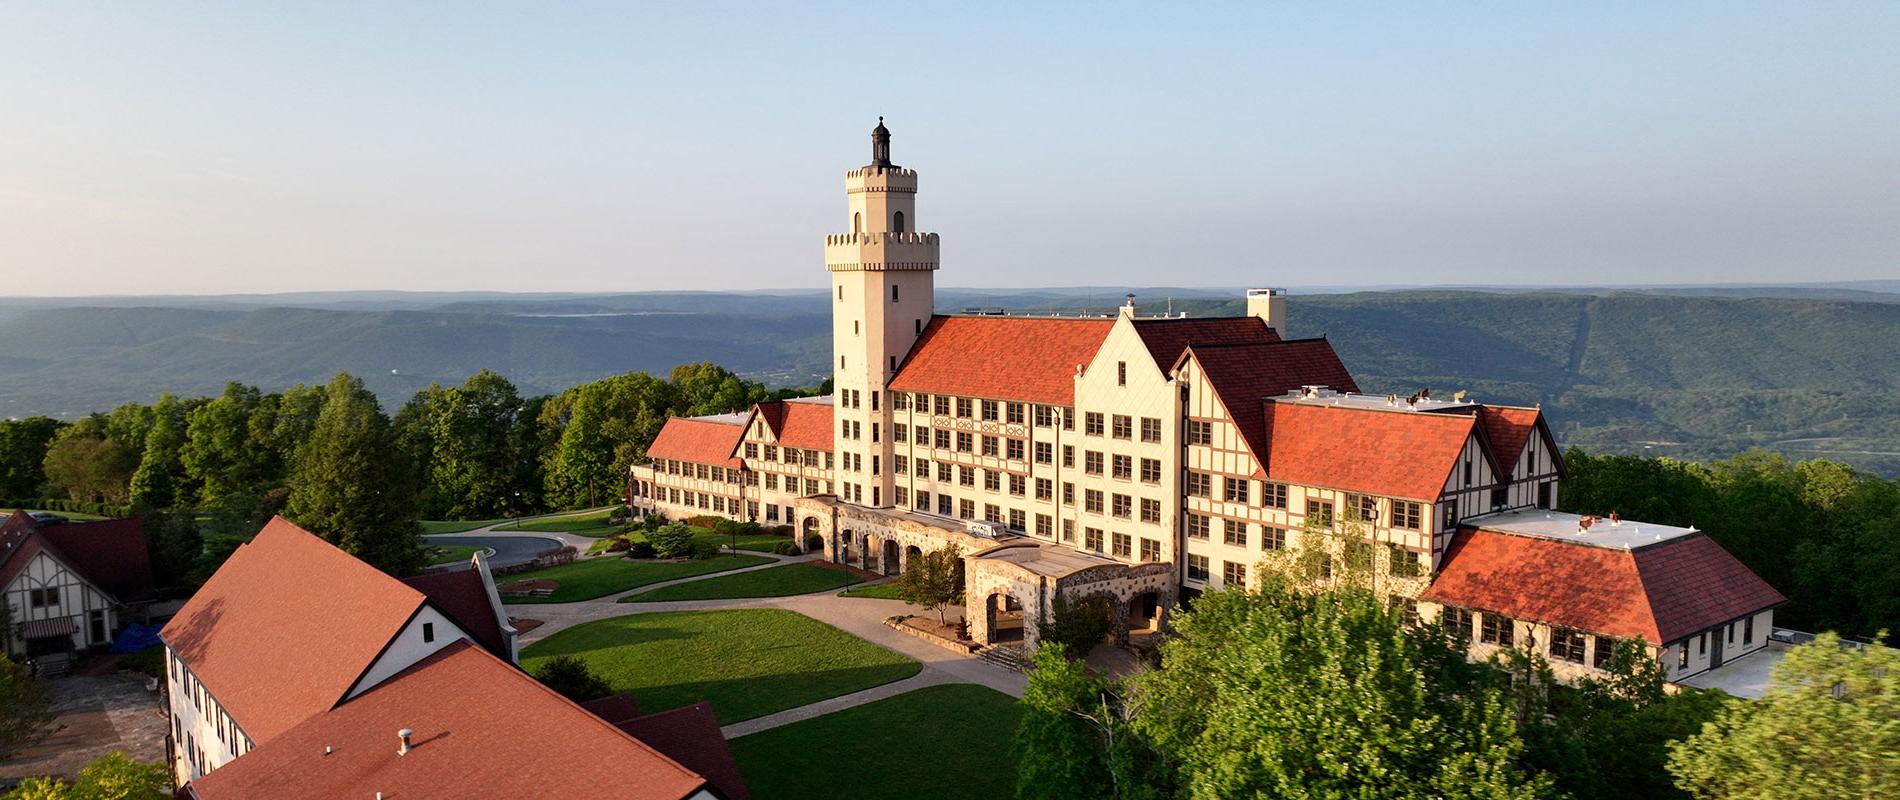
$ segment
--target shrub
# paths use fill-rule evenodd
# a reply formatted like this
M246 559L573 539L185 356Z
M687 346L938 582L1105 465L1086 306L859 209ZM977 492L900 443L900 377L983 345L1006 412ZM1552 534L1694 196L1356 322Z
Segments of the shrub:
M823 540L821 536L815 533L807 535L805 541L807 551L822 551L823 547Z
M640 559L651 559L656 557L655 547L648 540L632 541L626 551L627 558Z
M788 537L792 537L794 533L791 525L775 525L767 526L764 530L771 535Z
M777 543L772 551L778 555L799 555L800 551L796 543L788 541Z
M676 558L688 556L693 553L693 531L687 525L679 523L671 523L649 534L648 538L658 558Z
M551 689L577 703L597 699L612 694L612 688L605 680L593 673L585 661L574 655L563 655L548 659L534 676Z
M694 559L701 560L707 560L717 557L720 553L721 545L711 541L706 542L693 542L691 549L691 554Z
M621 552L628 551L631 547L631 542L626 538L622 536L616 536L609 540L606 549L609 552Z
M697 515L687 519L685 524L695 527L712 530L716 530L719 523L727 521L726 518L714 515Z

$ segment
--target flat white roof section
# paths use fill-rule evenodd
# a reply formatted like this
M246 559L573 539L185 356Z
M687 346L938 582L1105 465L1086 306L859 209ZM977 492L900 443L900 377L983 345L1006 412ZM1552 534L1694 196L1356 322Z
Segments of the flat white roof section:
M745 424L750 412L735 413L708 415L688 418L693 420L712 423L737 426Z
M1699 533L1697 529L1628 520L1613 522L1606 516L1598 517L1587 530L1581 526L1581 515L1538 509L1521 509L1469 518L1464 524L1482 529L1611 549L1635 550L1674 539Z
M1307 387L1293 390L1284 395L1265 398L1273 401L1306 405L1343 407L1362 410L1375 410L1405 412L1426 412L1471 409L1481 405L1469 400L1462 402L1437 398L1419 398L1415 404L1407 402L1409 395L1378 395L1341 392L1325 387Z

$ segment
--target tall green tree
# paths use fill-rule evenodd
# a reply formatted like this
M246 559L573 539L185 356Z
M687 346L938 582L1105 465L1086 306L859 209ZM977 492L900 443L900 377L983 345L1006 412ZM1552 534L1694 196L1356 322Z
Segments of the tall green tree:
M516 485L519 463L533 460L534 453L517 451L518 428L528 410L513 384L493 371L482 370L460 387L431 392L426 407L432 447L428 477L451 518L474 519L518 513L525 510Z
M1021 702L1022 714L1011 744L1018 764L1017 797L1021 800L1145 800L1177 796L1175 780L1148 739L1134 729L1132 708L1119 685L1090 671L1080 658L1071 660L1065 646L1046 643L1035 652L1033 670Z
M416 490L389 421L360 380L341 373L325 387L326 401L310 437L297 452L287 512L292 520L361 559L395 576L414 574L424 566L417 522Z
M40 416L17 420L0 420L0 498L26 498L39 496L47 480L44 470L46 452L64 423L44 416Z
M956 545L950 545L938 550L912 557L906 565L897 582L897 587L900 597L910 603L937 610L940 624L945 624L945 610L948 604L963 594L963 572L960 551Z
M50 702L45 683L34 675L25 665L8 657L0 656L0 758L7 758L44 737L46 724L51 721Z
M30 778L4 796L5 800L168 800L172 795L172 782L169 770L164 764L135 761L122 751L115 751L92 761L83 766L72 784L53 778Z
M75 499L112 503L127 503L130 480L139 463L140 452L102 434L105 427L98 419L90 418L61 430L47 450L42 466L48 482Z
M220 396L193 409L187 420L186 441L179 455L188 480L198 485L196 502L211 503L227 497L256 497L276 476L272 475L268 455L271 449L253 441L252 417L259 412L263 396L258 389L231 381Z
M1812 642L1790 649L1775 668L1765 696L1758 701L1731 703L1700 733L1674 746L1667 766L1684 790L1700 800L1804 800L1815 798L1892 798L1900 784L1900 650L1884 647L1844 648L1838 636L1825 633Z
M135 507L145 509L170 509L182 501L191 502L193 493L187 482L181 456L186 441L188 408L173 395L165 392L151 409L150 422L146 429L141 460L129 481L129 499Z
M1176 616L1179 637L1163 646L1161 667L1133 680L1139 707L1134 726L1177 766L1183 796L1199 798L1536 798L1553 794L1549 776L1529 773L1518 764L1523 751L1509 704L1489 667L1467 663L1466 654L1433 628L1406 625L1399 610L1388 608L1368 591L1351 589L1312 593L1269 588L1257 593L1218 591L1200 597L1193 610Z

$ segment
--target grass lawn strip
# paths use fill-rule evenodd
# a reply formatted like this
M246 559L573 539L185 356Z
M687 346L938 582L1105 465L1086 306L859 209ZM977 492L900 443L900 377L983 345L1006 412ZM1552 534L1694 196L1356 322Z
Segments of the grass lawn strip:
M542 579L558 581L559 587L549 597L503 597L504 604L560 603L588 600L658 582L703 575L767 563L772 560L763 556L741 555L723 555L712 559L680 562L636 561L618 557L603 557L584 560L569 564L499 577L498 583Z
M720 576L662 587L623 598L619 602L652 602L736 598L774 597L809 593L859 582L863 580L842 570L797 563L747 572Z
M895 581L863 586L856 586L839 593L839 596L847 597L896 600L903 600Z
M467 521L445 520L424 520L419 522L423 534L436 534L457 533L469 531L495 524L505 522L506 518Z
M562 532L591 537L601 537L617 534L621 527L607 523L613 508L607 508L584 513L569 514L531 519L499 526L497 531Z
M916 661L800 614L778 608L643 613L589 622L556 633L523 649L521 666L531 672L548 658L559 655L577 655L617 691L632 692L644 713L665 710L710 700L722 725L742 721L912 677L922 669Z
M1010 754L1010 744L1020 713L1012 697L975 684L946 684L925 688L731 740L730 747L750 791L757 797L787 800L902 798L906 800L962 800L966 798L1006 798L1015 796L1016 764ZM813 748L822 742L822 763L837 765L876 765L875 769L817 768Z
M467 562L475 553L487 551L489 548L482 547L459 545L447 546L437 545L432 547L433 551L431 565Z

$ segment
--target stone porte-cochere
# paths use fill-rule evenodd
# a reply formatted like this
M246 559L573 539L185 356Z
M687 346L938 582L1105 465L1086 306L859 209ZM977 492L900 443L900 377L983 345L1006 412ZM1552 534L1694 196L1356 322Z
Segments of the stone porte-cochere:
M1029 649L1036 645L1036 622L1048 618L1058 593L1074 598L1103 593L1111 599L1115 640L1125 643L1129 630L1159 630L1176 599L1174 567L1168 563L1128 564L1025 536L1006 534L993 538L971 534L960 521L895 509L879 510L845 504L828 495L796 500L800 534L816 534L822 541L822 555L830 560L890 576L899 575L913 557L954 545L963 553L965 610L971 639L984 646L1020 642Z

